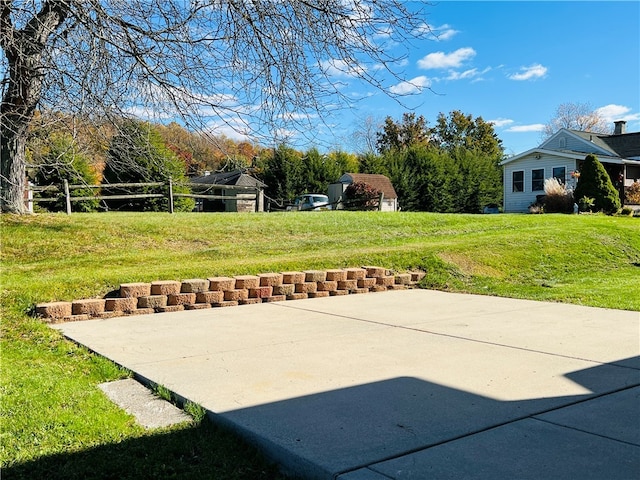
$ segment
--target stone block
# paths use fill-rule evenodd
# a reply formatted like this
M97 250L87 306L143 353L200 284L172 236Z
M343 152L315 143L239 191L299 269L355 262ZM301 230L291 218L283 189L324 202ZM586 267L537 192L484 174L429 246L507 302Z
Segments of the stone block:
M64 322L69 322L84 321L88 320L92 318L92 316L87 314L79 314L73 315L73 314L69 316L64 318Z
M243 289L256 288L260 286L260 279L258 276L250 275L242 275L234 277L236 281L235 288L238 289Z
M159 313L165 313L182 311L185 309L185 305L181 304L177 304L175 305L168 305L156 308Z
M185 310L193 310L206 309L211 308L211 303L196 303L192 304L188 304L184 305Z
M369 293L370 289L368 288L357 288L355 289L350 291L351 294L364 294Z
M326 271L316 270L307 270L302 273L305 273L305 282L321 282L326 280Z
M390 286L386 287L388 290L404 290L408 289L408 286L403 284L394 284L392 285L388 285Z
M161 307L167 306L168 302L168 295L149 295L147 296L143 296L138 298L138 302L137 307L140 309L155 309ZM178 294L170 294L173 295L180 295Z
M256 304L262 303L262 298L247 298L249 299L239 300L239 305L243 305Z
M283 284L294 284L301 283L305 282L305 277L306 277L305 273L301 272L284 272L282 273L283 277Z
M196 293L180 293L178 294L167 295L167 305L170 306L180 305L191 304L195 303L196 299Z
M337 296L348 295L350 291L346 290L334 290L336 291L331 291L329 292L331 296Z
M325 280L326 281L321 281L317 282L317 291L324 291L329 292L333 290L337 290L338 286L337 288L338 283L337 281L333 281Z
M376 277L376 283L377 285L381 285L387 287L395 284L395 276L391 275L388 276Z
M370 288L370 292L383 292L387 291L388 288L386 286L380 285L374 285L374 286Z
M177 281L155 281L151 283L151 288L150 295L163 295L176 294L180 293L181 289L181 283Z
M270 286L272 287L282 285L283 281L283 275L280 273L266 273L264 274L259 274L258 276L260 279L260 286Z
M206 292L200 292L196 294L196 303L201 304L199 303L204 303L209 304L218 303L224 301L224 291L208 291Z
M287 299L285 295L272 295L274 296L263 298L262 300L263 302L268 303L283 301L287 301L285 300Z
M236 289L232 290L228 290L224 292L224 301L235 301L235 302L249 298L247 289Z
M220 302L212 304L213 307L227 307L238 306L240 302L236 301L223 301L221 302Z
M127 315L128 314L122 311L106 311L95 315L94 318L105 319L118 317Z
M133 297L137 298L143 296L147 296L151 294L151 283L129 283L125 284L120 284L120 294L119 296L124 298L129 297Z
M56 319L61 319L72 315L72 302L52 302L48 303L36 304L36 314L41 317L45 318Z
M326 271L326 280L329 281L339 281L346 280L347 278L347 272L341 269L330 269Z
M229 277L212 277L208 279L209 281L209 291L222 291L233 290L235 287L236 279Z
M209 290L209 280L201 279L189 279L181 281L181 288L180 293L197 293L204 292Z
M411 281L415 283L416 283L422 280L426 275L426 273L424 272L411 272Z
M357 279L346 279L348 280L338 281L338 289L341 290L347 290L349 291L354 290L359 287L357 287Z
M359 279L357 280L357 284L358 288L370 288L376 284L376 278L367 277L369 278Z
M295 292L298 293L305 293L316 292L317 290L317 283L315 282L302 282L304 283L299 283L295 284Z
M306 293L293 293L286 295L286 300L297 300L306 299L308 298L308 294Z
M131 297L124 298L109 298L105 299L105 310L110 311L127 312L132 311L138 308L139 298Z
M345 271L347 275L347 280L356 280L360 279L365 278L367 274L367 270L366 270L362 268L346 268Z
M372 278L376 278L384 276L388 273L386 269L382 267L370 266L365 266L364 269L366 269L366 276Z
M130 311L130 315L141 315L154 314L155 312L156 311L152 308L139 308L135 310L131 312Z
M412 282L410 273L401 273L395 275L395 284L400 285L408 285Z
M293 284L281 284L283 285L278 285L273 287L273 295L291 295L295 293L295 285Z
M308 297L311 298L317 298L328 297L330 296L330 292L328 291L319 291L315 292L312 292L308 293Z
M93 316L98 314L104 312L105 308L105 299L84 299L82 300L76 300L72 302L72 315L82 315L84 314Z
M273 287L271 286L260 286L262 287L254 288L250 288L249 291L249 298L262 298L269 297L273 295Z

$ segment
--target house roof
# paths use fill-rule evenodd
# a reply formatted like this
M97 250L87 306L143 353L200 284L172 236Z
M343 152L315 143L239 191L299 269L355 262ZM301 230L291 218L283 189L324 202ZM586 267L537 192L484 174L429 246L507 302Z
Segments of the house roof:
M594 153L603 161L618 164L626 163L637 164L640 160L640 132L627 133L615 135L600 134L582 131L566 129L562 129L544 142L538 147L527 151L504 160L501 164L504 165L520 159L534 153L539 153L560 156L565 156L577 159L586 155L584 154ZM585 146L595 147L600 153L595 153L594 148L585 148L584 151L577 149L570 150L564 149L548 148L553 144L553 140L557 135L566 134L576 137L583 141Z
M384 198L389 199L393 199L397 198L397 194L389 178L381 174L346 173L337 181L340 183L352 183L361 182L369 185L384 194Z
M236 170L229 172L220 172L214 173L192 178L191 181L195 183L215 185L228 185L254 187L267 187L264 183L252 176L243 172L242 170Z

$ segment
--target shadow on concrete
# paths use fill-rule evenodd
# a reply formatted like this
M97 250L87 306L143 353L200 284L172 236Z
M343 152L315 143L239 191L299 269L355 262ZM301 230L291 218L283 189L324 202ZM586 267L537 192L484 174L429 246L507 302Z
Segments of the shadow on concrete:
M575 396L539 398L520 401L502 401L410 377L400 377L223 413L210 413L210 417L223 428L205 422L199 426L92 448L81 452L49 456L3 469L3 478L33 479L38 478L56 479L211 478L266 479L279 478L275 470L267 468L255 451L227 433L230 428L282 466L288 473L305 478L331 479L339 476L348 479L351 472L363 471L373 473L368 467L428 451L489 433L500 436L500 429L525 422L533 422L532 418L573 405L583 404L640 385L640 371L635 367L638 357L570 373L566 376L594 393ZM585 466L583 457L577 456L581 471L607 475L601 478L627 478L639 468L640 446L612 439L614 450L583 452L595 461ZM631 405L625 401L621 412L603 410L602 414L630 416L627 422L631 427L640 415L638 401ZM612 463L617 464L617 471L609 471ZM519 459L505 458L511 463ZM569 463L565 469L572 471Z

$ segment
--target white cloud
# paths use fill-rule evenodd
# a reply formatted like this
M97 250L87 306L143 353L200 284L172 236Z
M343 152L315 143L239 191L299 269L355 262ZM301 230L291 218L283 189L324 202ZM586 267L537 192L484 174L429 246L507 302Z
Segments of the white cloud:
M325 71L326 75L337 77L356 77L362 75L366 71L365 68L360 65L352 65L342 60L332 59L334 60L325 61L321 62L321 66Z
M478 81L482 80L479 76L483 75L491 70L491 67L488 67L481 71L476 68L470 69L462 72L454 71L450 71L448 76L444 78L447 80L453 80L474 79L474 81Z
M508 78L512 80L521 81L545 77L548 70L547 68L540 64L534 64L528 67L521 67L520 72L508 76Z
M492 124L496 127L501 128L510 125L515 121L511 119L500 118L496 118L498 119L490 120L487 122Z
M608 105L595 109L596 113L604 119L607 123L611 124L615 121L622 120L627 122L632 121L640 120L640 113L631 113L631 108L625 106L613 104Z
M520 133L531 132L539 132L544 130L545 126L544 124L531 124L529 125L524 125L514 126L507 129L506 132Z
M419 34L427 35L431 39L437 41L445 41L450 39L454 36L459 32L451 27L450 25L446 24L437 27L426 23L417 28Z
M398 84L393 86L389 89L391 93L399 95L408 95L417 94L421 93L423 89L431 87L431 82L428 77L424 76L419 76L407 81L401 82Z
M463 62L472 58L476 55L476 51L473 48L467 47L466 48L462 48L450 53L436 52L428 54L417 62L419 68L424 69L457 68L460 67Z

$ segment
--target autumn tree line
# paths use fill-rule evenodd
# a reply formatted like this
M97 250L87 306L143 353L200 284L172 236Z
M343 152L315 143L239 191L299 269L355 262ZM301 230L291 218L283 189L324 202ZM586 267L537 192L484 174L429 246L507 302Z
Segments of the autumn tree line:
M224 136L189 131L175 122L165 125L124 118L117 123L39 113L32 122L27 143L28 177L37 186L60 185L64 179L75 185L110 185L122 183L165 182L171 179L178 193L188 193L188 179L209 172L220 172L241 169L266 183L265 193L273 207L284 206L301 193L326 193L329 185L345 173L377 173L387 175L394 184L402 210L416 211L480 213L485 206L502 204L502 171L499 164L504 155L502 145L491 124L478 117L454 111L447 115L440 113L432 126L422 115L407 112L399 119L386 118L373 133L368 151L354 153L338 150L323 153L316 147L303 151L284 144L268 147L246 141L236 141ZM90 211L102 208L138 210L166 210L165 199L146 199L134 202L98 202L93 200L74 203L74 210ZM188 211L193 208L193 200L181 197L175 206L176 210ZM63 201L41 204L41 208L60 210L64 208ZM97 189L88 189L75 194L79 196L91 196ZM110 193L127 191L110 188Z

